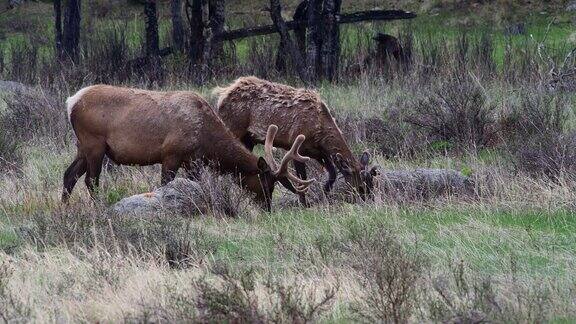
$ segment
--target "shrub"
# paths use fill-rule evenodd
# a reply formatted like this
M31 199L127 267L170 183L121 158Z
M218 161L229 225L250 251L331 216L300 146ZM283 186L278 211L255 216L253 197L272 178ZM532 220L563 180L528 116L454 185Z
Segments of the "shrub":
M200 169L198 174L197 181L191 185L185 185L179 186L175 189L183 195L183 211L190 214L210 215L218 217L253 217L258 209L254 204L251 194L242 188L232 175L221 175L214 172L208 167L197 167ZM181 183L186 184L186 182Z
M409 104L409 114L405 121L424 133L433 141L445 141L452 144L458 150L471 149L475 150L491 146L496 141L497 135L494 114L495 106L488 101L480 85L467 78L452 76L447 81L433 87L423 96L419 96Z
M417 305L418 291L417 287L421 282L421 278L426 267L426 261L419 255L408 251L386 230L379 228L373 233L364 233L352 239L353 249L356 255L352 265L358 272L359 282L365 293L353 306L353 310L358 318L367 322L385 322L404 323L410 319Z
M514 164L518 169L534 175L544 175L554 179L561 175L570 174L576 171L576 133L568 130L569 110L569 100L563 96L548 94L538 91L524 92L518 103L511 106L510 111L502 118L501 125L503 138L508 139L506 143L512 155Z
M526 140L524 145L517 146L514 151L515 166L519 169L534 175L543 175L553 179L559 178L563 176L573 177L573 175L576 170L576 132L572 132L568 134L556 134L552 133L548 134L543 133L532 137Z
M488 316L494 312L498 311L499 306L496 301L496 297L492 283L489 279L473 282L466 274L464 263L460 262L455 268L453 265L451 276L438 276L432 280L432 293L426 301L428 304L431 320L450 323L480 323L488 320Z
M39 136L64 141L70 129L66 116L66 112L60 99L61 94L49 93L31 89L24 91L17 91L9 95L5 96L7 107L6 111L2 115L3 125L5 128L5 132L10 134L15 140L26 141L33 139Z
M84 49L84 63L86 67L95 77L95 82L104 83L124 82L130 78L130 71L128 65L130 54L130 50L125 32L127 26L119 26L115 25L110 28L90 37L93 38L87 43ZM104 65L102 62L106 62Z
M515 279L517 274L513 268L509 277L499 281L498 286L491 278L474 278L470 277L463 262L459 262L456 266L452 265L452 274L444 275L432 279L432 291L424 301L428 306L429 315L426 319L446 323L482 323L486 322L519 323L540 323L549 321L552 314L552 307L553 301L551 297L554 288L549 287L543 283L526 285Z
M27 322L31 321L32 312L30 308L24 303L14 294L13 294L8 285L9 280L13 271L10 267L9 261L6 255L2 255L0 258L3 261L0 261L0 319L6 323Z
M39 45L35 43L36 44L31 45L25 42L14 42L9 48L10 63L7 68L7 79L20 82L27 84L34 84L37 80Z
M233 276L226 267L218 267L214 273L223 281L220 287L203 279L197 281L193 284L199 293L197 305L200 322L206 321L252 323L265 323L269 322L282 323L309 323L317 320L324 313L330 310L340 284L327 286L319 300L314 292L307 292L303 285L298 284L296 280L290 285L269 278L264 284L265 294L264 299L259 299L256 291L257 283L254 270L250 269ZM264 301L268 301L270 305L266 306Z

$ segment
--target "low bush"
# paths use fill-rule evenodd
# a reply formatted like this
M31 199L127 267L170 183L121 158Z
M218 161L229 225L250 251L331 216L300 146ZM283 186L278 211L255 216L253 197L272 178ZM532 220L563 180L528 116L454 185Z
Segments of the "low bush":
M251 218L259 211L259 207L255 205L252 195L241 187L237 180L230 175L221 175L215 172L208 167L199 167L198 175L196 181L191 185L187 185L186 182L182 182L183 185L175 188L183 197L183 206L182 210L186 213L196 215L209 215L217 217L240 217Z
M448 80L432 87L423 96L419 96L409 103L409 113L405 120L411 125L428 137L430 141L444 141L458 151L481 149L493 145L497 139L497 128L494 114L495 106L489 102L481 86L474 81L467 77L451 76Z
M308 323L318 320L321 315L330 310L339 288L338 284L327 286L318 299L314 288L306 288L296 280L289 284L270 278L259 284L255 273L251 268L237 274L231 274L230 270L224 267L220 267L214 272L221 281L220 286L203 279L197 281L193 284L199 294L196 303L200 322L215 321L249 323ZM260 285L264 286L264 298L258 296L256 290Z
M446 323L474 323L497 322L508 323L512 322L519 323L540 323L549 321L552 314L553 302L552 294L555 288L550 287L543 283L539 285L535 284L527 286L517 280L513 268L507 278L497 282L488 277L484 278L471 277L464 262L452 266L452 274L438 276L432 279L432 290L424 301L427 305L428 314L426 319Z
M367 322L383 322L404 323L408 321L414 313L418 303L418 286L422 284L423 275L426 268L426 262L423 257L406 249L386 230L379 227L374 233L363 233L352 238L352 246L355 257L353 261L353 267L358 271L359 281L363 294L353 306L354 314L360 319Z
M9 284L9 280L12 274L13 270L10 266L10 264L6 255L0 255L0 318L3 322L8 323L27 322L31 320L31 310L26 303L19 299L19 297L10 290Z
M506 144L513 158L513 162L517 169L535 175L544 175L551 178L556 178L560 176L573 174L576 169L576 133L569 129L570 111L570 101L563 96L547 93L536 90L521 94L521 98L518 102L512 104L501 121L502 137L506 140Z
M9 134L12 140L27 141L40 137L50 138L53 141L60 141L65 142L71 129L68 124L66 114L66 110L63 103L63 93L50 93L38 90L30 90L26 91L19 91L6 95L5 98L7 105L6 111L1 114L3 130L6 134Z

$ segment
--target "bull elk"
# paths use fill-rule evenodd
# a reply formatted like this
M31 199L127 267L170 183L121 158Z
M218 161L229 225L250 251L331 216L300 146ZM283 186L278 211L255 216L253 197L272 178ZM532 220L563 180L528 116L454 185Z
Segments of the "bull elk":
M326 193L330 191L337 177L337 169L342 174L349 185L364 199L373 190L373 177L377 174L376 167L369 168L369 154L365 151L358 160L352 153L340 130L326 105L315 91L304 89L297 89L289 86L271 82L254 77L241 77L225 88L215 88L213 94L218 95L217 109L219 115L235 136L241 140L249 150L265 141L267 125L274 124L279 125L278 134L274 141L274 146L286 149L290 149L290 143L300 134L304 134L306 138L300 150L303 154L318 161L328 172L329 177L323 188ZM302 179L306 179L306 165L295 159L294 164L297 175ZM298 192L289 182L283 180L282 184L291 191ZM305 194L300 193L300 202L306 204Z
M186 91L168 92L159 92L102 85L94 85L82 89L73 96L67 99L68 116L78 140L76 157L64 173L62 200L67 201L79 177L86 173L85 182L92 197L99 183L102 161L105 155L118 164L131 165L143 165L162 164L162 185L171 181L181 166L192 175L191 163L198 159L205 163L215 162L221 172L237 175L242 185L248 190L256 194L256 198L268 211L275 182L279 180L293 182L297 190L305 192L313 180L302 180L290 173L287 166L288 162L292 160L304 163L309 159L298 154L298 150L305 140L304 134L294 137L291 148L282 161L280 166L276 166L269 148L265 159L254 155L231 133L207 102L195 93ZM270 124L267 147L271 147L277 127Z

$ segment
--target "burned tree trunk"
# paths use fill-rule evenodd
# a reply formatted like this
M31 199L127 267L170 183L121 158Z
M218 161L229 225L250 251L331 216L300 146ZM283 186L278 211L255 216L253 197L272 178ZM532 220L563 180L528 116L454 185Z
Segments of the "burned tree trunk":
M223 52L222 39L216 39L212 36L216 33L224 33L225 11L225 0L186 0L186 14L190 30L189 47L188 55L193 69L192 72L196 74L196 81L201 84L208 77L210 62L214 56L220 56Z
M307 83L310 83L310 78L308 73L307 73L305 64L301 54L295 44L293 43L289 33L289 31L281 15L281 6L279 0L270 0L270 11L272 20L280 35L281 40L286 47L290 55L291 60L301 80Z
M322 33L324 37L321 46L321 55L322 75L330 81L335 81L337 74L340 51L339 28L338 21L340 10L341 0L324 0L323 15L323 29Z
M181 0L171 0L171 9L172 31L172 39L174 46L176 50L181 51L184 47L184 30L181 12L182 4Z
M299 49L304 57L306 54L306 25L298 25L294 30L294 32ZM308 18L308 0L303 0L297 7L293 16L293 21L300 22L306 21Z
M189 26L190 34L189 43L189 51L188 55L190 60L193 65L200 63L202 56L204 46L205 42L204 37L204 24L202 20L202 6L206 4L206 0L186 0L186 13Z
M150 57L157 56L159 51L159 45L158 24L157 15L156 0L149 0L145 2L144 10L145 18L146 49L146 56Z
M302 24L294 28L294 33L299 51L304 59L306 56L306 25ZM286 61L288 56L286 54L286 47L284 43L280 42L276 58L276 70L281 72L285 72L286 68ZM306 22L307 16L308 0L303 0L297 7L292 18L294 22Z
M319 76L321 59L320 54L322 42L321 35L322 34L320 22L320 17L322 5L322 0L308 0L307 15L307 19L306 19L308 27L306 31L305 39L306 43L305 47L306 49L306 56L308 72L314 80L318 80Z
M211 35L217 35L223 33L225 30L225 0L209 0L209 17L210 27L212 31ZM211 40L211 55L218 57L221 57L223 53L223 45L222 41L213 39L214 41Z
M212 41L212 30L210 27L210 15L209 6L207 0L203 0L201 8L202 10L202 23L204 27L202 36L204 44L203 44L201 56L200 61L200 70L198 74L197 73L196 83L200 85L204 84L209 75L209 65L211 53Z
M55 28L55 45L56 55L58 59L62 59L62 50L63 52L62 45L62 15L61 0L54 0L54 4Z
M66 56L75 62L77 62L79 57L80 23L81 19L81 0L68 0L65 5L62 46Z

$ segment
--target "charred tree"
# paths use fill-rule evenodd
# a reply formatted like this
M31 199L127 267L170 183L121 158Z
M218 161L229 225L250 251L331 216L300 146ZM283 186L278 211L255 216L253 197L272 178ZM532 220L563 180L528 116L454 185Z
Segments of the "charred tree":
M338 67L340 51L339 27L338 22L340 12L341 2L340 0L324 0L324 3L322 15L322 24L323 28L322 33L323 37L321 47L321 56L322 76L330 81L334 81L336 79Z
M54 7L55 27L55 45L56 55L58 59L62 59L62 50L63 52L62 43L62 13L61 0L54 0L53 7Z
M315 80L319 79L319 74L321 66L321 55L320 57L322 41L321 35L323 34L321 29L320 18L321 16L322 0L308 0L306 16L307 27L305 37L306 58L308 71L313 79Z
M298 25L294 30L296 41L301 52L303 56L306 55L306 29L307 31L306 25ZM307 21L308 17L308 0L303 0L297 7L294 13L293 17L293 21L298 22L303 22ZM308 24L309 26L309 21Z
M204 44L203 43L202 51L200 59L200 68L196 78L196 83L200 85L204 84L204 83L209 76L209 65L211 53L212 41L212 30L210 27L210 14L209 5L207 0L202 0L202 25L204 26L202 35Z
M301 80L306 83L310 83L310 77L307 72L305 63L302 56L297 47L293 42L290 36L289 31L281 15L281 6L279 0L270 0L270 11L272 20L280 36L281 40L288 51L292 62Z
M206 0L186 0L186 14L188 22L190 34L189 35L189 48L188 53L190 61L194 65L199 64L201 60L205 42L204 35L204 23L202 19L202 7L206 5Z
M65 57L66 56L73 61L77 62L79 58L80 25L81 17L81 0L67 0L64 13L63 35L62 42L62 46Z
M211 35L217 35L223 33L225 30L225 0L209 0L209 20L211 31ZM218 57L221 57L223 54L223 45L222 41L215 39L211 39L211 55Z
M171 0L170 6L171 10L172 30L172 39L174 46L175 50L181 51L184 47L184 30L182 17L181 13L182 5L182 0Z
M158 24L157 13L156 0L146 0L144 8L145 19L146 49L146 56L151 57L157 56L159 52L159 45Z
M303 58L307 57L306 56L306 25L302 24L294 28L294 33L297 45L300 51ZM286 68L286 63L287 57L286 52L286 48L285 44L281 41L278 49L276 58L276 62L275 66L277 70L281 72L285 72ZM304 23L307 17L308 0L303 0L297 7L292 17L294 22L300 22Z

